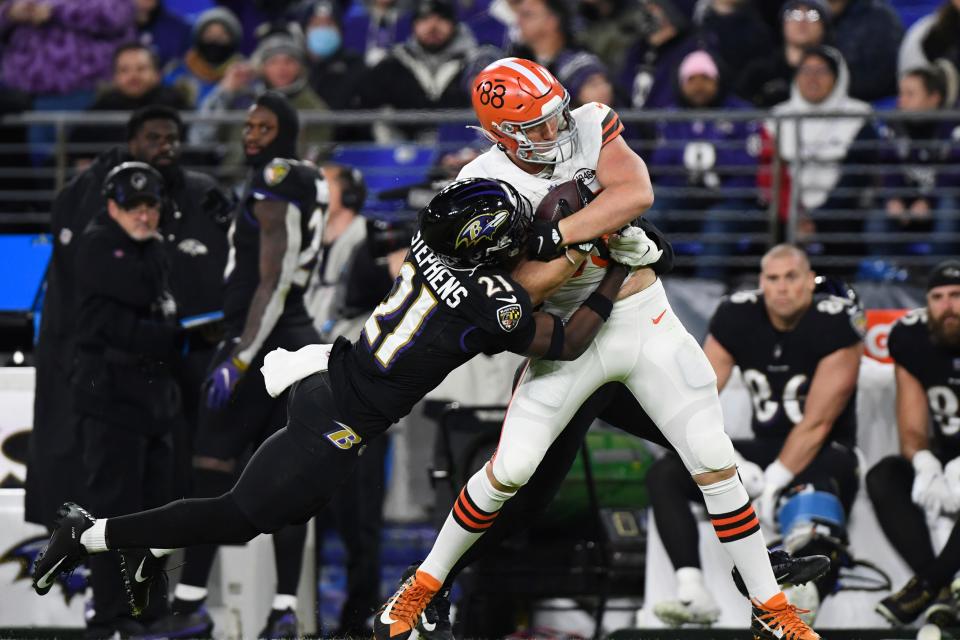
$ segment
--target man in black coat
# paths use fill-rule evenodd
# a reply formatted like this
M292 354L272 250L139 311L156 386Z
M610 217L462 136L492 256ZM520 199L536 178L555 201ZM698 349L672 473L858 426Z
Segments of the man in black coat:
M103 187L106 205L77 240L77 298L76 357L71 386L82 442L82 458L88 499L102 512L116 513L159 506L171 498L172 464L171 424L181 418L178 386L171 367L182 351L183 332L176 320L176 304L170 292L168 261L159 232L164 181L158 171L146 163L133 161L120 164L106 176ZM94 613L88 617L86 638L95 638L141 632L142 627L131 618L116 553L89 560L94 598Z
M180 318L222 309L222 280L227 252L226 228L232 205L211 177L183 169L178 165L183 128L178 112L155 105L135 112L127 123L127 148L118 147L99 156L87 170L75 177L57 196L51 208L51 231L55 245L48 271L39 339L36 349L36 385L34 415L27 465L26 520L52 527L57 508L65 500L83 498L83 471L74 452L81 450L76 414L69 391L77 327L76 275L81 268L76 259L76 242L92 218L106 206L101 184L111 169L127 159L140 160L158 168L168 186L162 207L161 228L172 266L171 287L179 301ZM192 407L196 407L200 383L217 338L193 340L191 354L179 367L189 425ZM189 453L177 456L185 460L179 468L189 468Z

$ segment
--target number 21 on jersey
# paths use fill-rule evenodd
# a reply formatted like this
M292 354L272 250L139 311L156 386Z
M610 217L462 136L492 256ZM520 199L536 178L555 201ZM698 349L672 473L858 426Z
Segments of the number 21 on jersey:
M418 294L413 298L413 279L415 272L413 265L408 262L402 265L395 287L388 297L376 307L364 325L363 334L379 365L385 370L389 368L397 356L410 342L420 329L425 320L438 304L438 300L426 285L421 285ZM385 334L391 325L393 330Z

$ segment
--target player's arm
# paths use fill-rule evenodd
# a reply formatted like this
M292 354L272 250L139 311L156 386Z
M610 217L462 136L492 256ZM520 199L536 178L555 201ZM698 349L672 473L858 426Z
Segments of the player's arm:
M911 460L917 452L929 448L929 437L928 433L929 411L925 390L917 378L899 364L895 364L896 394L896 410L901 453L906 459Z
M735 365L735 361L733 357L720 343L712 334L708 334L703 347L704 352L715 372L717 379L717 385L718 391L722 391L729 380L730 376Z
M600 283L594 291L574 313L566 324L552 314L541 312L534 314L535 329L532 341L522 354L527 356L555 360L574 360L584 353L610 314L616 295L628 272L627 268L617 263L611 263Z
M259 281L253 296L240 340L233 355L245 365L249 365L274 327L282 313L285 299L297 267L298 246L288 236L286 226L287 208L294 205L278 200L259 200L253 204L253 213L260 226L259 241Z
M622 137L618 135L603 146L600 152L597 169L597 179L604 188L592 202L576 213L558 222L563 245L568 245L592 240L605 234L614 232L638 217L652 205L654 200L653 188L645 163L626 143Z
M807 467L817 454L830 432L836 419L847 405L856 386L863 344L857 343L837 350L821 359L814 374L804 408L803 419L793 427L780 452L778 459L794 476Z
M548 298L571 277L576 273L588 255L572 248L566 250L566 254L547 262L523 260L510 274L527 292L534 306L538 305Z

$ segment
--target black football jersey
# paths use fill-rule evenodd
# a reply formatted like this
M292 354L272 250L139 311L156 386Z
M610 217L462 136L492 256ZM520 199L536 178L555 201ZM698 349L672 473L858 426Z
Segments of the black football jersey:
M899 319L895 324L888 337L888 347L891 358L918 380L926 391L933 432L933 448L948 460L960 455L960 377L960 351L937 346L932 342L929 330L927 309L921 308L912 311Z
M794 425L802 420L807 393L816 369L821 359L837 350L862 341L863 313L858 307L844 298L818 294L796 327L790 332L779 332L770 322L760 290L734 293L722 302L710 323L710 333L731 354L740 370L750 395L753 407L751 424L755 437L785 440ZM855 391L833 426L828 439L851 445L856 442Z
M355 344L340 339L333 348L329 367L331 379L342 411L351 419L387 419L393 423L408 414L412 407L452 371L479 353L493 354L505 351L522 352L531 344L535 330L532 305L527 292L512 279L508 271L498 268L455 269L447 266L427 247L417 231L412 240L412 245L391 292L373 311Z
M239 209L229 232L230 250L225 274L226 282L224 312L227 325L236 333L242 330L252 298L259 282L259 223L253 213L253 204L259 200L277 200L287 202L287 254L283 260L283 271L289 271L289 290L278 292L283 310L278 323L291 314L304 313L303 292L317 259L322 237L323 208L326 204L326 189L321 175L313 164L278 158L271 161L261 170L255 170L245 189Z

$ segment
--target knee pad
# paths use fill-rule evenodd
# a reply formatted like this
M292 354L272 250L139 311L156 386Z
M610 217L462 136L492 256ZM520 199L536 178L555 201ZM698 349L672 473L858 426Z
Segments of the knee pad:
M777 517L785 548L791 555L818 541L823 541L835 546L845 547L847 543L846 516L841 501L835 494L818 489L811 484L795 487L785 492L778 502Z
M735 466L735 452L732 442L722 428L722 421L718 420L711 409L704 409L693 416L687 423L686 439L692 458L690 462L693 466L691 473L697 473L717 471Z
M493 475L500 483L509 487L518 489L526 484L534 474L543 456L529 449L517 447L496 452L492 464Z

